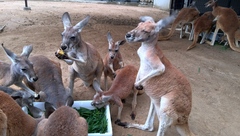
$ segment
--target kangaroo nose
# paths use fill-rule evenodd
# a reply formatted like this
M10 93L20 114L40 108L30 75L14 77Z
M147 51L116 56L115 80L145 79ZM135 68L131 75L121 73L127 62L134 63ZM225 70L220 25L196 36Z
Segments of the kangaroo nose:
M38 79L38 77L34 77L33 80L35 83Z
M61 47L62 51L63 50L67 49L67 47L68 46L64 45L62 46Z
M127 33L125 37L128 38L132 37L131 36L131 34Z
M109 57L112 59L114 59L114 56Z

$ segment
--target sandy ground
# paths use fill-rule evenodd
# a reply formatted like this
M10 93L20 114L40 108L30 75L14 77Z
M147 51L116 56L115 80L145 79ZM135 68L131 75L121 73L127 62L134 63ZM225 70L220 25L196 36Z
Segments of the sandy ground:
M27 3L32 10L28 11L23 11L24 1L0 1L0 25L6 25L5 30L0 35L0 43L4 43L5 46L18 54L20 54L24 45L32 44L34 49L32 55L42 54L56 61L61 63L64 84L68 86L68 68L67 64L59 60L54 56L54 52L59 48L61 41L61 33L63 30L61 19L62 14L67 11L71 15L73 24L79 22L87 14L91 16L90 23L82 30L82 39L94 45L103 58L108 50L108 45L106 35L108 30L111 31L112 35L115 40L121 40L127 32L135 27L139 21L138 17L144 15L152 16L156 21L163 17L168 15L168 12L160 10L156 8L115 5L99 4L68 2L30 1ZM191 130L198 136L239 136L240 120L240 53L234 52L230 48L226 49L221 46L210 46L206 44L200 45L198 43L197 47L187 52L186 48L192 43L186 38L180 40L178 31L174 35L170 40L159 42L159 46L163 51L166 57L180 70L184 73L189 80L191 84L193 92L193 105L189 123ZM122 121L136 122L140 123L144 123L148 112L149 104L149 98L145 94L138 96L137 115L136 119L132 121L130 117L131 107L131 98L127 99L122 115ZM111 111L113 127L113 136L152 136L156 135L158 124L157 118L155 118L155 130L152 132L146 132L135 129L128 129L120 127L114 124L116 119L117 111L116 105L111 105ZM136 52L140 44L126 44L120 48L125 64L132 64L139 67L139 59ZM80 79L75 81L74 94L74 100L91 100L95 92L90 88L83 87ZM174 136L178 134L173 126L167 132L167 136ZM1 60L11 63L2 50L0 50Z

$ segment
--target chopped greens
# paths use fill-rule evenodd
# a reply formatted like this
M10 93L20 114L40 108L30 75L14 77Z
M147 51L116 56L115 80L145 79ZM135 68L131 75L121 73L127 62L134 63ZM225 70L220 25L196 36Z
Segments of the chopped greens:
M86 108L82 107L79 108L81 109L77 109L75 108L82 117L85 118L88 124L88 133L103 133L107 132L107 121L105 113L105 107L103 107L99 109L90 110Z

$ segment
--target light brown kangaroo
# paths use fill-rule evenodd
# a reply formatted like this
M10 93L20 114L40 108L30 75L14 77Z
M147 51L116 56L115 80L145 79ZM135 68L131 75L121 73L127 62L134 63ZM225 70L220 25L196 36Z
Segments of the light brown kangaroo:
M188 121L191 110L192 102L192 93L190 85L188 81L184 75L175 67L169 61L164 55L157 44L158 40L159 32L163 27L165 27L175 19L172 16L162 19L155 24L154 20L150 17L145 16L140 18L141 21L136 28L128 32L125 37L127 42L141 42L141 45L137 52L140 59L140 68L139 68L135 83L135 87L139 90L144 89L145 93L149 96L151 101L150 104L148 116L145 124L126 123L122 126L129 128L131 127L136 128L143 130L153 131L154 127L154 119L156 113L159 121L157 136L164 136L165 133L168 127L172 126L176 126L177 130L181 136L191 136L195 135L190 131Z
M206 12L201 16L194 21L194 38L193 43L186 49L189 50L195 47L197 43L199 35L202 32L204 32L204 34L200 43L201 44L203 44L205 42L205 38L208 33L209 33L211 29L214 24L214 16L213 16L211 11L207 11L209 12Z
M227 36L227 38L231 49L235 51L240 52L240 48L236 47L235 42L235 38L234 40L235 34L235 33L239 28L238 18L236 13L233 9L224 7L218 6L216 1L212 0L210 0L204 5L207 7L212 7L213 10L212 13L215 18L216 22L216 26L211 43L209 44L213 46L216 38L216 36L220 28Z
M79 114L76 110L71 107L67 106L61 106L61 107L56 109L53 105L47 102L45 104L46 109L47 109L50 111L47 113L51 115L46 119L44 119L38 124L37 129L36 136L87 136L88 134L88 125L86 119L85 119L79 115ZM53 113L50 112L53 111Z
M0 121L1 119L0 127L3 126L1 130L0 128L0 134L3 134L0 136L30 136L34 134L36 129L37 125L43 118L35 119L29 115L23 112L21 108L9 95L4 92L0 91Z
M69 89L64 87L62 79L62 73L60 65L61 64L56 62L52 60L51 60L46 57L42 55L37 55L29 57L29 59L34 65L34 70L38 76L38 81L32 83L25 80L24 81L28 87L35 91L39 93L40 97L40 101L44 102L48 102L52 104L53 104L54 107L58 108L62 106L67 102L68 98L68 97L72 97Z
M108 52L105 57L103 61L104 65L104 76L105 90L108 90L107 77L110 77L112 81L116 75L115 71L118 69L123 68L124 66L124 64L121 53L120 52L120 46L124 44L126 42L124 38L124 40L120 40L116 42L113 39L110 32L108 32L107 37L109 45L108 50Z
M63 59L67 64L71 65L70 68L70 73L69 86L71 93L72 94L73 94L74 82L75 78L79 77L84 83L87 87L91 86L91 84L96 92L101 92L102 90L100 86L100 81L103 70L103 61L100 55L93 45L90 44L83 41L80 35L80 33L85 25L89 22L90 16L87 16L81 21L74 26L72 26L70 17L68 12L65 12L62 17L62 21L64 26L64 30L62 33L62 37L61 50L57 51L55 54L59 59Z
M83 136L87 136L88 130L88 128L87 123L85 119L79 116L78 112L74 109L70 107L66 106L63 106L55 110L56 108L53 109L52 105L49 103L45 103L46 111L45 116L49 118L45 120L44 116L40 118L36 119L27 114L23 112L20 106L7 94L1 91L0 92L0 121L1 119L0 128L0 132L1 136L52 136L50 135L59 136L67 136L65 135L77 136L81 135ZM69 102L67 103L71 103L73 102ZM50 116L48 115L51 114Z
M27 46L24 46L21 55L17 55L3 46L3 44L2 43L2 48L5 52L6 54L12 62L12 64L5 63L0 61L0 84L1 86L5 86L7 87L13 85L13 84L19 87L20 87L26 91L27 91L32 95L37 98L39 98L39 95L30 89L24 84L22 82L24 77L30 82L36 82L38 79L35 72L33 68L33 64L30 62L28 58L33 49L31 45Z
M184 25L189 24L189 22L192 26L192 28L194 28L194 24L193 26L194 20L198 18L200 13L196 7L195 6L195 2L193 3L189 7L183 8L181 9L178 14L176 18L172 24L170 32L165 36L159 36L159 39L157 40L168 40L173 35L175 31L177 26L180 24L181 31L180 32L180 38L184 37L183 36L183 29ZM191 29L190 36L189 35L189 39L190 41L193 33L193 29Z
M121 114L123 107L123 105L122 100L128 97L129 95L133 93L132 108L131 118L134 119L135 119L136 113L135 109L137 104L137 98L138 90L135 89L134 84L136 77L137 73L137 69L133 66L131 65L127 65L121 69L118 69L116 72L116 76L109 90L104 91L96 94L94 97L92 104L94 106L100 108L106 105L111 101L115 103L119 106L118 111L117 119L115 122L116 124L121 125Z

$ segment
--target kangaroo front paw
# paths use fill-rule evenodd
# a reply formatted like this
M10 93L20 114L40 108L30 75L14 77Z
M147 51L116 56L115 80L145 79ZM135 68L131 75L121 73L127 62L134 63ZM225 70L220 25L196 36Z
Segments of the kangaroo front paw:
M135 120L136 115L133 113L130 114L132 120Z
M67 55L62 51L64 50L59 49L55 52L55 56L59 59L68 59Z
M126 127L127 125L127 123L125 122L121 122L118 118L115 122L115 124L120 125L118 126Z
M34 97L37 101L38 100L40 99L40 95L39 94L35 94Z
M113 80L116 76L116 73L114 71L113 76Z

